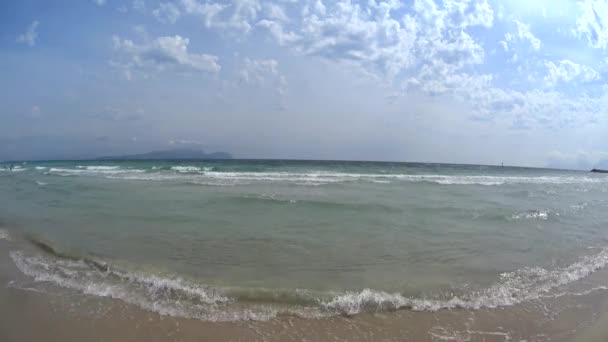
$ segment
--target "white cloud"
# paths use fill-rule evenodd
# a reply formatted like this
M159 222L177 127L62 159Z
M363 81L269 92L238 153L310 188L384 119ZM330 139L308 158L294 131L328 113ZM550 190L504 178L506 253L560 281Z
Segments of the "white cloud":
M538 51L541 46L541 42L530 30L530 25L524 23L516 19L512 20L516 24L517 30L516 35L512 35L508 33L505 35L507 42L511 41L528 42L534 51Z
M158 8L152 11L153 15L161 22L166 23L175 23L180 16L180 12L178 8L175 4L168 2L170 3L160 3Z
M114 48L121 53L125 58L124 62L114 63L125 70L125 75L128 79L132 77L133 70L144 70L151 69L160 71L171 68L181 70L199 71L206 72L215 73L219 72L221 68L218 62L218 57L212 55L192 53L188 51L189 39L177 35L173 37L169 36L159 37L150 42L141 44L137 44L130 40L121 38L117 36L113 36Z
M146 10L146 5L144 0L134 0L132 4L132 8L137 11L141 12L145 12Z
M261 20L257 23L257 26L267 28L276 41L281 45L285 45L286 44L295 42L302 38L293 32L285 32L281 23L277 21L274 21L265 19Z
M246 58L242 67L239 72L239 77L241 82L248 85L260 87L271 86L281 95L285 93L287 84L285 77L280 74L278 68L278 62L273 59L254 60Z
M548 162L548 167L565 168L571 168L588 170L595 167L608 167L608 152L599 150L579 150L577 151L570 151L566 152L562 151L553 151L549 153Z
M547 60L544 65L548 68L548 73L544 80L547 86L551 87L560 82L568 82L575 79L582 82L588 82L600 79L600 76L593 68L583 65L578 64L568 60L562 60L556 63Z
M348 1L341 1L326 7L319 1L313 6L305 7L299 34L303 38L297 41L296 49L304 54L320 56L332 60L340 60L353 61L360 63L367 68L377 69L391 77L399 73L402 69L412 65L414 61L412 51L416 35L416 23L414 19L407 15L399 19L395 17L397 10L402 6L398 1L380 2L370 1L367 6L352 3Z
M488 82L485 86L474 89L462 89L463 94L468 97L467 101L476 112L480 119L498 120L506 123L510 123L516 128L525 128L539 125L552 128L569 126L590 122L597 118L602 108L601 100L590 98L584 94L574 98L570 98L559 92L552 90L541 90L537 89L526 91L520 91L495 87Z
M201 17L206 27L223 30L232 30L244 33L249 33L253 27L252 23L257 17L262 8L260 1L256 0L235 0L228 3L210 3L208 2L202 3L197 0L182 0L181 3L185 13L197 15Z
M479 31L494 26L495 11L487 0L414 0L412 4L396 0L338 1L315 0L270 2L254 0L223 1L181 0L177 13L199 16L206 27L221 33L250 35L253 30L266 31L276 43L299 55L318 57L331 62L352 65L407 92L446 96L464 103L470 110L471 116L483 120L500 120L517 128L531 127L537 124L562 126L572 124L577 117L582 121L596 117L601 107L599 100L583 94L574 98L551 89L529 90L495 85L500 81L490 71L478 72L477 67L485 63L486 52L479 38ZM529 24L503 14L503 24L509 23L513 29L499 44L510 55L507 61L521 72L525 71L522 65L527 59L526 50L539 51L543 43L532 32ZM549 87L568 81L586 82L598 79L600 75L593 69L567 60L547 61L543 62L548 73L530 72L527 78L522 75L522 82L538 82L545 76L544 83ZM285 78L278 73L276 60L246 59L238 72L242 84L259 87L272 85L282 94L286 86ZM125 40L120 45L125 49L134 51L131 65L152 65L160 69L167 65L158 58L150 58L149 50L160 51L171 56L169 64L193 67L190 58L177 58L178 54L171 52L180 49L161 47L158 42L140 45ZM161 17L161 6L153 14ZM180 56L189 56L184 47ZM173 19L165 19L170 23L178 19L179 14Z
M275 20L277 20L281 22L287 22L290 20L289 19L283 8L277 4L271 3L264 3L264 12L266 16L270 19Z
M582 9L582 14L578 17L576 31L579 37L585 37L590 47L605 49L608 45L608 2L604 0L585 0L578 3Z
M505 52L508 52L509 51L509 47L507 42L505 41L499 41L499 43Z
M17 36L16 41L17 42L26 44L32 47L35 46L36 42L38 38L38 34L37 30L39 23L39 21L35 20L30 25L26 31L26 32L21 34Z
M96 5L101 6L105 5L106 1L107 0L93 0L93 1Z

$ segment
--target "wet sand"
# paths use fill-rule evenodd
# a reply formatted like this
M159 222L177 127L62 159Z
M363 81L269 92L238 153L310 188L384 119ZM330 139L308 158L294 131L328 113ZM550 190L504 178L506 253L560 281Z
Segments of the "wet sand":
M280 317L269 321L211 322L163 316L114 299L89 296L49 284L41 284L22 274L14 265L8 254L10 246L8 241L0 240L0 337L0 341L192 341L529 341L576 341L591 342L608 340L608 291L603 289L583 294L571 294L504 308L481 310L447 310L436 312L414 312L406 310L376 314L362 314L351 317L336 317L328 319L304 319L296 317ZM587 279L584 285L606 283L608 272L600 270Z

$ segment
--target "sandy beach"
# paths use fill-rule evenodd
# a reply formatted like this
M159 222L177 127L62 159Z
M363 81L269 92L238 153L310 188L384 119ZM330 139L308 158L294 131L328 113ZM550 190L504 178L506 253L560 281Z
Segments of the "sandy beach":
M604 289L554 298L543 303L533 303L505 308L470 311L457 309L434 312L415 312L406 310L323 319L306 319L284 316L266 321L211 322L160 315L111 298L89 296L56 286L37 282L19 272L9 257L10 241L0 240L0 300L0 341L192 341L582 341L586 342L605 341L608 336L606 327L608 302L608 292ZM607 276L606 272L598 272L588 281L598 282Z

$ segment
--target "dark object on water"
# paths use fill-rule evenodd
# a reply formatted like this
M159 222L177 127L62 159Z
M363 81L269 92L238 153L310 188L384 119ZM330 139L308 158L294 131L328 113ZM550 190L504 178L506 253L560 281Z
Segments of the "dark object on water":
M591 170L591 172L602 173L608 173L608 170L596 169L595 168Z

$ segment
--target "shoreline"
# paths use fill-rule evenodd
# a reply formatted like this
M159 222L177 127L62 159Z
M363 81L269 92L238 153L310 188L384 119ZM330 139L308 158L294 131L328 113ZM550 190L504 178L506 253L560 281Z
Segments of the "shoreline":
M310 319L282 316L266 321L214 322L160 315L116 299L86 295L46 283L35 281L18 270L8 254L11 249L9 240L0 240L0 283L5 284L0 291L0 341L75 341L90 340L90 336L96 336L98 340L161 341L173 340L188 341L412 341L581 341L589 342L603 341L608 335L605 325L608 320L608 314L601 315L608 307L608 292L603 290L583 295L570 295L556 298L544 303L529 303L494 309L469 310L458 309L423 312L403 310L373 314L369 313L320 319ZM601 281L608 279L608 272L599 271L592 276Z

